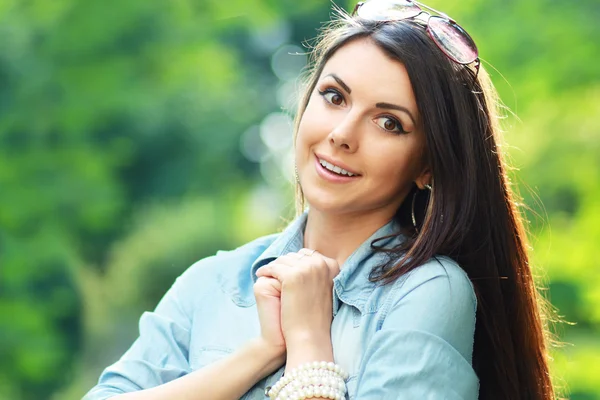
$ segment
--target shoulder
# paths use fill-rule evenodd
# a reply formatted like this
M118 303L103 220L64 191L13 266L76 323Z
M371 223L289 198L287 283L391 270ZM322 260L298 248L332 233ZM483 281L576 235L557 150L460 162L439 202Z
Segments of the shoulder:
M187 279L212 273L234 270L246 262L252 262L262 254L277 237L278 233L257 238L232 250L218 250L215 255L204 258L194 263L183 273L181 277Z
M390 285L390 292L377 323L376 329L367 341L356 383L357 391L356 398L393 398L409 398L430 399L434 398L471 399L477 398L479 380L472 366L476 311L475 295L468 276L456 262L447 257L435 257L400 277Z
M232 250L219 250L213 258L219 261L219 265L225 265L225 268L234 268L231 264L221 264L226 261L250 261L252 262L260 256L277 238L280 234L278 233L260 237L238 247ZM203 260L201 260L190 268L194 268L198 264L202 264Z
M393 285L392 292L394 295L392 300L396 303L400 302L405 297L415 293L418 289L419 294L426 296L430 296L439 301L444 301L464 303L472 303L473 311L476 310L477 301L473 285L470 280L467 274L456 261L446 256L435 256L427 262L412 270L398 279Z
M199 260L186 269L177 279L174 285L177 292L186 297L196 297L200 293L212 293L215 288L220 287L223 291L227 287L233 287L235 292L239 292L239 288L246 286L251 279L250 268L254 261L266 250L279 234L273 234L258 238L232 250L218 250L216 254Z
M472 348L476 318L477 302L474 289L466 272L453 260L447 257L437 256L399 278L393 285L388 301L383 311L382 324L397 329L416 331L444 340L461 353L466 360L470 360L472 355Z

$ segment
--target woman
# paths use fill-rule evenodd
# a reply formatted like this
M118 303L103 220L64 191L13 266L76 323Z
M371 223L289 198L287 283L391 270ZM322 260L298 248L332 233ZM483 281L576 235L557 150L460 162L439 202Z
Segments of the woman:
M252 399L274 398L439 399L554 399L548 368L543 321L526 251L525 232L514 202L499 148L495 93L484 70L479 65L476 46L462 28L444 16L432 17L412 1L371 0L356 7L353 17L341 15L324 31L313 53L313 65L299 110L295 132L295 152L299 210L309 205L281 234L264 237L236 249L199 261L178 278L153 313L145 313L140 320L140 337L119 361L107 368L85 399Z

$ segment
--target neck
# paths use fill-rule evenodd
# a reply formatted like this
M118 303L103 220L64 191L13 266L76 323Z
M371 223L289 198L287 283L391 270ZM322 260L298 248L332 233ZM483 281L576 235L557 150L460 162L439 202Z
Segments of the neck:
M348 257L366 240L380 228L391 220L393 216L382 213L373 213L368 215L362 214L331 214L310 208L308 213L304 237L304 247L310 249L314 249L325 256L336 260L341 268Z

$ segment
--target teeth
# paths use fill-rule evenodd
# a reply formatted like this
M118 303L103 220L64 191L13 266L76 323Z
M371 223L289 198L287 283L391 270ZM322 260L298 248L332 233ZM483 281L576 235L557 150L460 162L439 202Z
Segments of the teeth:
M349 172L344 169L334 165L324 160L320 159L319 160L320 164L325 168L331 171L341 175L351 176L355 176L355 174Z

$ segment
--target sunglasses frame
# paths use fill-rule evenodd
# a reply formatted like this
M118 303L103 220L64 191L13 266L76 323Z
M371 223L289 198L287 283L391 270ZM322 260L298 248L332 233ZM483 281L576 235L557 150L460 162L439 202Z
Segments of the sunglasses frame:
M479 52L477 47L474 41L468 33L453 19L447 15L428 6L417 1L411 0L403 0L414 5L419 12L414 16L403 18L396 18L385 20L375 20L381 22L390 22L399 21L407 19L414 19L423 14L427 14L427 19L425 23L426 31L428 35L442 52L450 59L454 62L468 67L470 64L474 63L475 73L475 78L477 77L480 65ZM470 42L476 55L474 59L467 62L460 61L453 56L449 52L435 37L429 22L433 18L440 19L455 25L458 29ZM359 14L359 9L365 4L364 0L356 4L352 13L352 17L358 16L362 18ZM438 15L433 15L427 11L431 11ZM373 2L377 0L369 0Z

